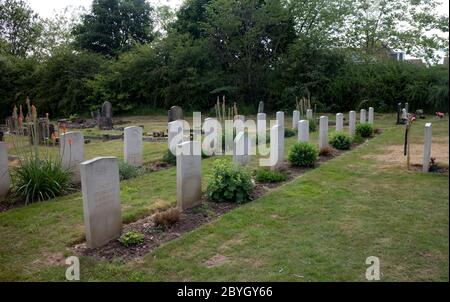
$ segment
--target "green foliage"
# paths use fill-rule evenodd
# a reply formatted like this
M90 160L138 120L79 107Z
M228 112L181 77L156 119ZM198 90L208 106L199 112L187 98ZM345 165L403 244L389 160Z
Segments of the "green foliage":
M125 180L137 177L138 176L141 174L141 170L138 168L132 165L125 162L121 162L119 165L119 169L120 181Z
M317 161L318 151L316 146L310 143L306 142L296 142L292 147L289 153L288 158L293 166L302 167L310 167L314 166L316 161Z
M357 134L353 137L353 143L358 144L363 143L365 140L361 135Z
M208 197L213 201L218 202L234 202L239 204L247 201L250 199L253 188L253 184L251 178L251 174L246 170L241 167L236 165L225 159L220 159L214 162L212 171L212 175L208 182L207 193Z
M59 160L46 159L42 160L34 157L32 157L21 163L19 168L13 170L12 176L13 182L13 191L24 199L26 204L38 201L42 201L66 194L71 190L71 171L62 166Z
M347 135L341 132L337 132L333 134L329 142L331 144L330 145L339 150L346 150L350 149L352 141L350 137Z
M356 127L356 134L362 137L363 138L368 138L373 136L373 127L371 124L367 123L362 123L364 124L358 124Z
M310 119L309 122L309 132L315 132L317 129L317 125L315 120L314 119Z
M119 242L126 247L129 247L141 244L144 242L145 237L143 234L133 231L129 231L125 233L119 238Z
M285 172L279 171L272 171L268 169L261 168L256 171L256 176L255 174L256 181L263 183L273 183L285 181L287 179L287 175Z
M171 165L176 165L176 156L168 149L164 154L162 160L164 162Z
M293 137L297 135L297 131L289 128L285 128L285 136L286 138L291 137Z

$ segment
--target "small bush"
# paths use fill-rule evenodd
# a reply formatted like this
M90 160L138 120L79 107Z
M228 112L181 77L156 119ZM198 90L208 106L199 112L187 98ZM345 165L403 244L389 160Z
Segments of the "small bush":
M294 130L289 128L285 128L285 136L286 138L291 137L293 137L297 135L297 131Z
M362 137L360 137L362 136L358 134L354 136L353 139L353 143L358 144L363 143L365 139Z
M333 150L332 149L331 147L327 146L328 147L324 147L319 150L319 155L322 156L329 156L331 155Z
M166 227L174 224L179 221L180 217L180 212L177 208L173 208L168 210L154 215L153 220L155 224L155 226L160 227Z
M293 166L302 167L309 167L314 165L317 160L317 150L316 146L310 143L306 142L296 142L292 147L289 153L288 158Z
M265 183L273 183L285 181L287 178L287 174L283 172L279 171L272 171L268 169L260 169L256 171L256 179L258 182Z
M130 164L123 162L122 161L119 165L119 169L120 181L129 179L134 178L140 175L141 171L140 169Z
M356 127L356 134L357 134L364 138L368 138L373 136L373 130L374 132L372 125L367 123L362 123L364 124L358 124Z
M176 156L168 149L164 155L163 156L162 161L168 164L172 165L176 165Z
M134 246L140 244L144 242L144 238L145 238L143 234L133 231L128 231L119 238L119 242L126 247Z
M316 121L314 119L310 119L308 120L309 122L309 131L311 132L315 132L317 129Z
M42 201L54 198L66 194L72 189L71 180L72 172L62 166L59 160L52 160L50 159L42 160L31 158L22 163L21 166L12 173L13 177L13 191L21 197L25 199L26 204L38 201Z
M336 132L331 138L329 142L333 147L339 150L349 150L352 142L349 136L341 132Z
M208 183L207 192L208 197L213 201L218 202L230 202L243 203L249 200L253 189L253 185L250 173L246 170L224 159L220 159L216 161L215 160L212 171L212 176Z

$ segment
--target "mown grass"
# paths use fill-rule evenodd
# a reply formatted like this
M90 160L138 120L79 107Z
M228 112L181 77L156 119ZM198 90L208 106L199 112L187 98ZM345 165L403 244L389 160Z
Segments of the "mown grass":
M217 220L164 245L145 257L144 261L124 263L120 261L110 263L85 257L81 258L81 277L83 281L103 280L198 281L363 281L366 268L365 259L369 256L378 256L381 262L382 281L448 281L448 175L428 174L410 171L398 166L386 167L374 159L366 159L368 155L379 154L390 144L402 144L403 128L393 125L394 116L377 116L377 126L383 127L383 134L359 147L287 184L272 191L263 197L223 216ZM67 247L83 239L82 202L80 193L14 210L0 214L0 280L64 280L65 266L60 263L53 263L53 255L69 256L73 253ZM133 221L157 209L175 205L175 168L170 168L121 183L121 198L124 222ZM433 121L433 135L448 136L448 120ZM423 140L423 120L413 127L412 138L419 143ZM203 177L207 179L214 157L202 161ZM223 256L224 261L211 268L204 263L217 255ZM286 154L296 138L288 138ZM256 168L257 159L253 158L251 168ZM317 132L311 138L317 142Z

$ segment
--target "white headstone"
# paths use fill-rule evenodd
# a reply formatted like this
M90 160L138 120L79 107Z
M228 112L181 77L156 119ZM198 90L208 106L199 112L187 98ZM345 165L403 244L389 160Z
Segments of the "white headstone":
M277 125L279 125L284 128L285 125L284 120L284 112L280 111L276 113L276 117Z
M368 116L368 123L373 125L374 123L374 109L373 107L369 107Z
M293 129L297 129L299 120L300 120L300 112L298 110L294 110L293 113L292 127Z
M284 128L279 123L271 128L270 135L270 155L271 169L276 170L280 169L284 167Z
M311 109L307 109L307 111L306 116L307 120L312 120L313 118L313 110Z
M354 137L356 132L356 112L354 111L350 111L349 114L349 133L350 137Z
M328 147L328 117L326 116L322 116L320 117L319 132L319 150L323 148Z
M199 204L200 204L202 195L201 178L201 153L193 152L200 147L200 142L196 141L189 141L179 144L177 151L177 164L176 168L177 176L177 207L182 211L194 207Z
M344 117L342 113L337 113L336 116L336 131L338 132L342 132L343 130L344 123L343 119Z
M7 144L4 142L0 142L0 201L3 201L9 191L11 182L10 176L8 170L8 163Z
M234 126L236 131L236 135L237 135L241 132L244 132L245 130L245 116L241 115L237 115L236 117L235 115Z
M136 167L140 167L142 164L142 136L143 130L141 127L133 126L132 127L128 127L124 129L124 161L127 163Z
M239 132L236 137L234 141L234 147L233 162L240 165L246 165L250 162L249 145L249 136L247 132Z
M362 124L366 123L366 111L365 109L361 109L360 112L360 123Z
M309 120L302 120L298 122L298 140L304 142L309 142Z
M184 122L181 120L178 120L168 123L168 147L171 152L175 155L176 153L176 149L178 144L182 143L184 140Z
M407 119L407 112L405 108L403 108L402 111L402 119Z
M120 199L120 184L118 162L116 157L100 157L80 163L81 171L81 178L83 201L84 220L85 226L87 244L88 248L96 248L105 245L110 241L117 238L121 235L122 227L122 223Z
M432 142L432 124L430 123L426 123L425 126L424 144L423 161L422 163L423 167L423 172L428 172L430 167L431 148Z
M84 137L82 132L69 132L61 134L60 141L60 152L62 160L62 166L72 171L72 180L74 183L78 183L81 181L80 174L80 165L84 160Z
M260 138L265 137L266 137L266 114L264 113L259 113L257 116L257 132L258 140L261 141Z

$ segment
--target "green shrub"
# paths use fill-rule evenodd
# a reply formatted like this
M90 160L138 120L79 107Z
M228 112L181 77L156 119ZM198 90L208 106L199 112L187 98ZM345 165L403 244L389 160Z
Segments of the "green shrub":
M317 160L318 152L316 146L310 143L306 142L296 142L292 147L289 153L288 158L293 166L304 167L309 167L314 165Z
M329 142L334 148L341 150L349 150L352 142L349 136L341 132L336 132L331 138Z
M164 154L162 160L164 162L171 165L176 165L176 156L168 149Z
M309 122L309 131L311 132L315 132L317 129L316 121L314 119L310 119L308 120Z
M268 169L260 169L256 171L256 179L258 182L267 183L273 183L285 181L287 178L287 174L283 172L279 171L272 171Z
M119 238L119 242L126 247L128 247L140 244L144 242L144 238L145 238L143 234L133 231L129 231L125 233Z
M364 142L365 139L360 135L358 134L354 136L353 139L353 143L359 144L363 142Z
M34 158L30 158L22 163L20 167L14 170L13 174L13 191L21 197L25 199L26 204L38 201L42 201L54 198L68 193L72 189L71 180L72 172L62 166L59 160L46 159L42 160Z
M246 170L239 166L235 165L229 161L224 159L220 159L216 161L215 160L212 171L212 176L209 181L207 189L207 194L210 199L216 202L230 202L243 203L249 200L253 189L253 185L250 173Z
M297 135L297 131L294 130L289 128L285 128L285 137L293 137Z
M79 115L78 114L74 114L69 116L69 120L72 122L75 122L78 118L79 120Z
M138 176L141 174L141 170L138 168L130 164L123 162L122 161L119 165L119 169L120 181L125 180L137 177Z
M371 124L365 123L361 123L363 124L358 124L356 127L356 134L359 135L364 138L368 138L373 136L373 128Z

